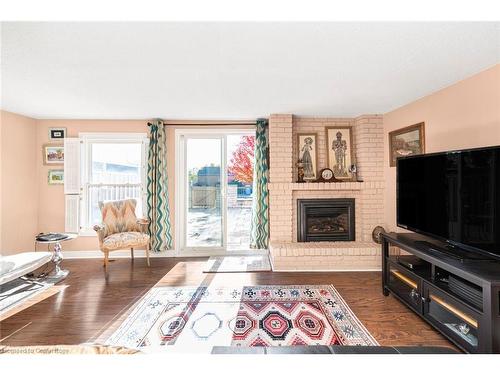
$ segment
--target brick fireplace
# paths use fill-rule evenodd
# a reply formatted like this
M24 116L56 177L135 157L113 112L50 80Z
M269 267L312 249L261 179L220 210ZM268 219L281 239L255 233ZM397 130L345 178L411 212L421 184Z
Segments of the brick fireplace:
M371 234L374 227L383 224L383 194L384 190L383 167L383 130L382 115L365 115L354 118L312 118L289 115L271 115L269 123L270 164L270 255L275 270L380 270L380 247L371 240ZM296 140L298 133L313 132L317 133L318 170L327 167L327 151L326 128L332 126L352 126L354 160L358 168L358 181L334 183L296 183L297 173L295 165L297 158ZM300 202L313 200L348 200L353 202L353 230L352 237L335 240L302 242L300 220Z

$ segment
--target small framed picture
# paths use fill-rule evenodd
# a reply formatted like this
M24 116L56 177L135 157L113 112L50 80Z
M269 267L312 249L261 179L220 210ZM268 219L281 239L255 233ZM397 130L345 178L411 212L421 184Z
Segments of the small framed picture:
M317 179L317 133L305 133L303 134L297 134L297 140L298 160L302 163L304 172L303 180L307 181L313 181Z
M44 165L64 164L64 146L59 144L44 144L43 147L43 157Z
M66 136L66 128L49 128L49 139L52 140L57 140L64 139Z
M49 170L48 173L48 183L49 185L53 185L64 184L64 170Z
M396 130L389 133L389 137L390 167L396 167L396 159L403 156L416 155L425 153L425 123L423 122Z
M326 132L328 156L328 168L332 170L336 179L339 180L351 180L354 178L351 166L353 165L352 161L354 157L352 143L352 134L351 127L348 126L344 127L338 126L336 127L327 127Z

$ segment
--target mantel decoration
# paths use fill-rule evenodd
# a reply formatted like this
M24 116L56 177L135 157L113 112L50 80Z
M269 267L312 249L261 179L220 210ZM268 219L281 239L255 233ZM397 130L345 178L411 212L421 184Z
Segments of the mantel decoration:
M310 181L315 181L317 178L317 133L301 133L297 135L297 143L298 157L299 161L296 166L300 169L299 164L300 163L303 170L303 181L299 181L297 182Z
M396 167L396 159L399 157L422 154L425 153L425 122L420 123L416 124L393 131L389 133L389 141L390 153L389 158L391 167Z
M296 164L297 168L297 183L303 183L305 182L304 177L304 164L303 164L301 159L300 158Z
M353 164L349 167L349 171L352 175L352 180L354 181L361 182L358 177L357 170L357 166L356 164Z
M329 168L325 168L320 171L318 179L314 182L341 182L341 180L338 180L335 176L333 171Z
M351 127L347 126L343 127L338 126L334 127L326 127L328 157L328 168L332 170L336 179L344 181L352 181L354 177L351 169L353 157L352 136Z
M51 165L64 164L64 146L61 144L43 144L43 159L44 165Z

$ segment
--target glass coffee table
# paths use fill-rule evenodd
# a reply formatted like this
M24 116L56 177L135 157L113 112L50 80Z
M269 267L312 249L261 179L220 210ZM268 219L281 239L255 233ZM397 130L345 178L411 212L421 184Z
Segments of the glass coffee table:
M61 242L72 240L77 238L77 234L73 233L51 233L49 234L65 235L66 237L61 239L51 240L41 240L35 239L35 244L46 244L49 252L52 244L52 253L53 251L52 261L55 265L55 274L49 277L61 280L59 279L64 279L69 273L69 271L61 269L60 264L63 259ZM36 252L36 246L35 249Z

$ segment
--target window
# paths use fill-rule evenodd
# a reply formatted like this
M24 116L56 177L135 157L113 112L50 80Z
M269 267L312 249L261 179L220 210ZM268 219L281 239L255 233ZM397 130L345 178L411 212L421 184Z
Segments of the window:
M83 145L82 149L82 172L81 179L82 197L80 210L81 214L80 234L93 234L92 226L101 222L101 215L98 202L104 201L127 199L132 198L137 200L136 212L138 217L142 216L146 190L145 181L146 150L147 140L146 134L124 133L122 134L87 134L81 135Z

